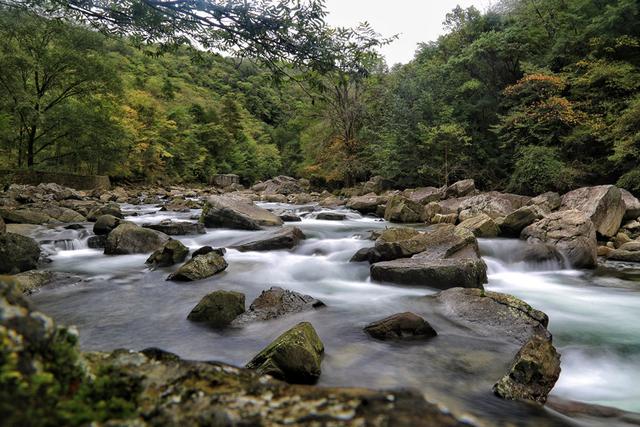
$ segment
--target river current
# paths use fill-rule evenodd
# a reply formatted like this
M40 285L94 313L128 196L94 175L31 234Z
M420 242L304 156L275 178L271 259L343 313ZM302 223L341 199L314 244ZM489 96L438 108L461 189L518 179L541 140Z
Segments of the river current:
M368 264L348 262L357 249L374 245L368 238L371 230L389 227L390 223L344 210L348 217L342 221L315 220L314 207L263 203L261 207L291 209L304 216L302 222L288 224L300 227L308 238L292 251L250 252L227 251L228 270L209 279L186 284L165 281L167 275L176 267L154 270L145 267L146 255L104 256L101 250L87 248L87 239L92 235L90 223L84 230L39 227L31 233L42 245L51 261L46 268L76 275L78 280L45 288L31 296L36 306L59 322L78 326L83 350L141 349L155 346L193 360L215 360L241 366L279 334L303 319L312 323L326 346L320 385L384 388L412 387L421 390L429 400L476 417L503 420L528 420L521 425L569 425L573 422L547 410L515 402L503 401L491 395L491 384L506 372L507 362L492 363L497 354L516 354L517 346L484 340L465 332L437 314L421 298L438 290L370 282ZM486 289L515 295L548 314L554 342L562 356L562 372L551 396L640 411L640 268L618 263L607 264L595 271L574 271L557 264L535 265L514 262L513 254L526 243L511 239L482 239L479 244L490 274ZM216 331L186 320L187 314L205 294L221 288L246 293L247 305L264 290L275 285L319 298L328 307L234 330ZM440 334L431 342L419 345L377 342L367 337L361 330L367 323L406 310L424 316ZM260 232L219 229L208 229L205 235L175 237L193 250L205 245L224 248ZM188 213L160 212L152 205L122 205L123 211L133 214L125 219L141 224L170 219L196 221L198 209Z

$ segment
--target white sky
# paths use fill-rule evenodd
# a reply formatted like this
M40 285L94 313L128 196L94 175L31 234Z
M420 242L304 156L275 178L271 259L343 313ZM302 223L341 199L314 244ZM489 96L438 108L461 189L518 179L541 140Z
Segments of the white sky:
M328 23L334 26L352 27L367 20L375 31L387 37L399 33L399 39L381 50L390 66L398 62L405 63L413 59L418 43L436 40L438 36L444 33L443 23L446 14L458 5L464 8L474 6L482 11L491 5L491 0L326 0L325 6L329 12Z

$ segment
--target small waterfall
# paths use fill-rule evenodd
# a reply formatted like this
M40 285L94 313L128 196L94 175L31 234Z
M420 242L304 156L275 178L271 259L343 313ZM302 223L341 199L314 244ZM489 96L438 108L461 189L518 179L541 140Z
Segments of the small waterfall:
M550 247L542 244L532 244L516 239L479 239L479 248L482 256L487 264L489 274L494 274L508 272L531 272L556 271L565 269L568 264L563 256Z

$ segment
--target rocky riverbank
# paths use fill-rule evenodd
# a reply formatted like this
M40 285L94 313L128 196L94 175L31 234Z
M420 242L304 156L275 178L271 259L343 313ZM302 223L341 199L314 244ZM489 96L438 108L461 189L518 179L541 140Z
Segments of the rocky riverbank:
M390 425L467 425L463 413L448 413L415 392L382 392L295 385L316 383L322 376L323 357L335 357L312 323L304 321L305 313L332 308L316 297L265 284L264 292L246 308L244 293L220 289L206 295L183 317L219 331L235 332L254 323L287 317L302 320L275 338L271 343L249 355L246 369L215 363L188 362L159 350L81 353L75 335L32 308L19 292L29 293L48 283L69 284L76 279L47 271L48 253L29 235L36 226L87 230L88 246L104 250L104 256L145 255L150 269L170 270L165 279L186 284L222 275L231 263L224 248L205 246L192 250L180 241L215 228L246 230L247 236L226 248L241 252L293 250L309 236L294 225L304 216L327 222L344 220L346 213L317 209L343 207L368 215L377 215L400 225L371 233L372 245L353 253L351 263L368 263L371 279L382 284L444 290L423 299L415 299L416 312L399 312L360 327L361 333L398 347L406 344L429 346L432 339L441 339L442 321L471 332L475 339L503 342L502 349L490 363L503 369L485 389L498 397L544 404L560 373L560 357L553 344L546 315L514 297L484 290L488 269L480 255L477 238L519 237L529 243L521 257L528 262L558 261L576 268L595 268L599 256L633 263L640 252L640 201L614 186L585 187L563 195L548 193L533 198L496 192L480 193L469 179L444 188L421 188L394 192L378 179L337 194L310 192L308 181L279 177L246 190L235 184L226 189L144 188L81 192L51 184L34 187L14 185L0 195L0 272L14 275L4 281L1 319L4 347L3 370L8 391L25 390L25 405L32 405L38 394L59 391L43 408L71 424L82 424L82 416L99 421L125 419L128 424L297 424ZM186 221L165 220L154 223L142 222L121 206L133 206L154 204L159 212L179 212ZM308 205L308 209L293 211L257 207L254 201ZM105 371L115 380L106 387L100 384ZM46 353L60 346L61 356ZM470 371L480 375L481 363ZM489 421L475 418L480 426Z

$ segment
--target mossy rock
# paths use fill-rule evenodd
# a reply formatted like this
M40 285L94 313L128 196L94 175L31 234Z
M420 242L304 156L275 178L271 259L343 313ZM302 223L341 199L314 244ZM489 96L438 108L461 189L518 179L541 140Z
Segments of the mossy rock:
M245 311L245 296L243 293L223 290L218 290L207 295L197 304L189 314L187 318L192 321L203 322L214 328L221 328L230 324L234 319Z
M167 267L184 261L189 253L189 249L178 240L171 239L164 244L163 247L157 250L147 259L146 264L155 267Z
M195 256L180 267L176 272L169 275L168 280L179 281L192 281L201 280L212 276L226 269L228 265L225 259L216 250L202 255Z
M267 374L292 384L313 384L317 381L321 373L321 362L324 351L324 346L312 325L307 322L302 322L281 335L258 354L245 367L254 369L261 374Z
M5 233L0 235L0 274L5 273L14 274L37 268L37 263L41 252L40 247L34 239L14 233Z

